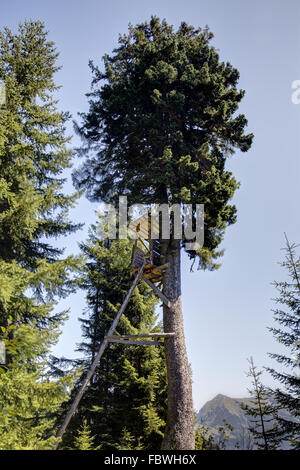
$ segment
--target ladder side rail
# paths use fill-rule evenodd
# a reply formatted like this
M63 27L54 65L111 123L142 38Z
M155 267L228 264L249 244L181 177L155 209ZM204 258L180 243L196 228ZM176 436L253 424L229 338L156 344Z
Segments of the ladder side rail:
M57 437L62 437L72 417L76 410L83 395L88 384L94 373L99 361L103 354L108 344L107 339L104 339L101 344L98 352L83 382L77 393L63 422L57 433ZM125 299L116 316L110 328L107 333L107 336L112 336L113 333L119 321L121 316L125 309L143 273L144 264L139 270L137 275L134 280L130 289L127 294ZM54 445L54 450L58 448L59 443Z

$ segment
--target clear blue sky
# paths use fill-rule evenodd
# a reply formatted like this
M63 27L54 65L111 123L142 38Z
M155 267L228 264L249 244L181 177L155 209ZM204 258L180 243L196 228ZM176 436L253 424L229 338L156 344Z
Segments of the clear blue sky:
M229 61L240 71L240 87L247 91L240 110L248 117L250 131L255 133L254 145L249 153L233 155L228 165L242 184L234 200L238 208L238 222L228 229L223 245L226 250L221 269L216 272L189 272L189 263L185 257L183 264L183 302L187 348L193 371L195 408L199 407L219 393L237 397L246 395L249 384L244 372L247 368L247 358L252 354L258 366L271 364L266 352L278 350L278 346L266 328L272 323L271 308L275 306L271 299L276 294L270 282L284 278L284 273L276 262L283 258L280 249L284 243L284 230L292 241L299 242L299 140L300 106L291 103L291 82L300 78L300 35L299 30L300 2L296 0L193 0L111 1L91 0L54 0L50 1L10 0L1 4L0 27L7 26L15 30L19 21L30 18L43 20L60 53L59 63L64 67L57 75L57 82L63 86L59 94L61 108L70 111L75 119L77 112L87 110L85 94L89 89L91 78L87 60L92 59L99 64L104 53L109 53L117 44L118 34L126 32L129 21L134 24L148 19L155 14L177 27L182 20L199 27L208 24L215 36L213 43L219 50L222 60ZM83 292L61 302L60 307L70 307L70 316L58 345L55 349L55 354L75 357L74 348L80 340L79 318L85 305ZM67 252L78 252L78 242L85 239L89 225L95 221L95 206L83 198L72 213L73 220L86 222L85 228L75 235L59 242L67 247ZM265 372L265 383L270 384L271 380ZM74 135L73 146L80 143ZM66 189L71 190L70 181ZM73 132L71 124L68 132Z

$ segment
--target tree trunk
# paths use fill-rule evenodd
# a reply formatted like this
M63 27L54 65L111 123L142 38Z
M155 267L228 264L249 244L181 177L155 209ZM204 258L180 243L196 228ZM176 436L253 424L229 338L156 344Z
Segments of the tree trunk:
M189 364L186 351L183 324L181 297L180 240L162 241L162 254L165 262L169 263L169 267L164 275L163 284L163 293L170 301L170 308L164 305L163 310L164 332L175 332L175 337L165 339L165 348L167 367L168 389L168 409L167 422L162 447L162 449L171 450L192 450L195 448L194 425L194 414L192 394L192 387Z

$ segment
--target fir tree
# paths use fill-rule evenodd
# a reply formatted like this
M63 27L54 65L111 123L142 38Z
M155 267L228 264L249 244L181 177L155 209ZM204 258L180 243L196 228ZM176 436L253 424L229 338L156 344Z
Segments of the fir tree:
M78 433L77 437L75 439L75 450L96 450L93 448L94 438L91 434L91 431L89 427L86 422L85 420L84 422Z
M53 307L51 303L40 304L32 297L28 297L28 292L35 283L37 278L41 282L42 275L39 270L35 273L30 273L13 262L9 263L0 260L0 304L4 312L8 317L5 325L1 325L0 342L4 343L6 351L6 359L0 368L0 450L38 450L51 449L56 441L53 430L57 416L60 412L61 406L69 397L68 391L75 380L75 376L69 374L58 380L54 381L49 378L48 355L49 351L58 339L61 321L66 314L52 315L51 321L46 321ZM30 316L36 315L36 319L26 320L14 322L13 317L8 313L13 312L16 304L27 311ZM40 328L41 317L48 324L47 328ZM46 280L50 284L50 277Z
M252 388L249 392L250 396L251 396L250 405L243 403L242 402L241 407L246 413L246 414L252 417L250 427L249 425L249 430L253 436L256 445L258 449L269 450L275 450L277 447L279 442L278 435L278 428L274 420L276 417L276 409L272 403L270 394L262 383L260 378L262 374L254 364L252 356L249 361L249 371L247 375L251 378Z
M63 190L64 179L60 177L64 170L71 166L72 152L67 146L69 138L65 136L65 124L69 114L57 111L57 102L53 95L59 87L54 84L54 75L59 68L56 64L58 54L55 49L54 43L47 40L47 33L41 21L27 21L19 26L18 33L14 34L6 27L0 34L0 78L5 85L6 103L0 110L0 276L3 281L0 308L0 324L5 325L9 314L13 317L14 322L34 320L41 328L48 328L51 317L49 306L43 306L43 302L52 300L58 295L67 295L70 286L69 272L76 268L78 261L73 257L61 258L62 250L56 248L49 243L50 238L68 234L78 228L68 220L68 210L74 203L78 195L64 195ZM33 296L25 295L22 287L24 283L29 287ZM9 307L5 303L5 297L11 299ZM58 320L58 316L53 316L54 323ZM27 278L32 280L28 286Z
M161 347L147 346L127 346L119 344L110 344L106 350L64 438L63 446L72 446L73 435L82 419L86 419L93 436L95 436L95 444L104 449L118 449L125 444L125 437L130 448L158 449L161 444L166 411L166 375L164 354ZM81 286L87 293L87 307L85 317L81 319L84 340L77 349L84 355L84 361L76 361L76 368L80 363L83 367L83 378L88 369L132 282L131 259L132 243L127 240L108 241L99 239L94 226L91 230L88 242L81 245L82 252L87 257L86 272L82 279ZM136 289L130 302L118 325L116 334L132 334L156 332L160 329L155 310L156 300L146 284L140 283ZM74 391L80 386L81 380Z
M29 21L19 25L19 33L13 34L7 27L0 34L0 79L5 83L6 97L6 105L0 109L0 213L1 217L0 232L0 260L15 261L32 270L37 269L40 260L49 262L48 270L62 252L48 243L47 239L69 234L77 228L68 219L68 210L76 200L77 194L67 196L62 193L64 180L61 176L62 172L71 165L72 151L66 147L70 138L65 136L65 124L69 116L68 113L58 111L54 94L59 87L54 84L54 74L61 68L56 65L58 55L52 42L47 40L47 34L41 21Z
M68 390L76 378L69 374L65 377L55 381L49 380L47 357L54 336L58 334L52 322L52 332L46 332L38 329L34 323L24 325L16 324L12 339L6 341L8 362L0 367L0 450L40 450L51 449L56 441L53 430L57 416L60 411L62 403L68 399Z
M0 109L0 325L7 333L5 340L7 347L7 362L2 368L0 379L0 442L3 449L40 449L51 448L55 440L53 436L54 419L63 401L67 401L72 375L53 382L49 377L48 356L50 350L57 340L62 323L66 317L66 312L54 312L55 301L66 294L72 289L72 273L80 266L73 256L62 258L62 251L51 245L50 238L69 234L77 228L68 219L68 210L75 202L77 195L64 195L62 172L71 165L72 151L67 148L69 138L65 136L65 124L69 114L58 111L54 95L58 87L54 84L54 75L58 69L56 63L58 55L52 42L47 40L47 34L41 21L25 21L15 34L6 27L0 34L0 79L5 86L5 103ZM12 320L15 328L9 329Z
M205 204L205 245L195 251L188 251L191 258L198 258L200 268L217 268L216 259L221 253L218 249L226 227L236 221L236 208L228 203L239 185L231 173L225 169L226 157L236 149L246 151L251 147L252 135L245 135L244 131L247 121L243 115L234 115L245 93L237 88L239 73L229 64L220 62L216 49L209 44L213 35L206 29L196 29L183 22L176 33L166 22L152 16L151 22L129 27L129 33L119 37L119 47L113 51L113 55L104 57L105 67L104 73L91 62L94 89L88 96L90 105L89 111L82 115L82 124L78 129L86 145L80 152L88 158L74 175L75 182L79 188L84 188L91 199L118 204L118 195L127 195L128 203L167 204L170 208L173 203ZM164 305L164 332L176 332L176 336L165 343L168 377L168 416L163 449L194 449L194 412L192 398L192 388L184 337L181 302L180 249L186 247L187 239L179 240L171 236L171 240L161 240L161 264L170 264L164 275L163 291L171 303L170 308Z
M287 281L274 282L275 287L280 295L275 299L279 307L274 310L274 320L279 324L278 328L273 327L269 329L279 343L285 346L289 352L282 354L273 353L268 354L280 364L287 368L279 371L272 368L266 368L281 385L273 390L274 397L280 409L288 411L288 415L283 416L282 413L278 418L282 438L289 439L293 447L298 450L300 449L300 380L299 376L300 352L300 260L296 252L297 245L290 243L285 234L286 241L285 254L285 259L280 265L287 271L288 277Z
M121 450L142 450L143 448L140 444L139 439L137 444L135 443L136 439L132 435L125 427L122 432L121 438L119 443L116 445L116 449Z

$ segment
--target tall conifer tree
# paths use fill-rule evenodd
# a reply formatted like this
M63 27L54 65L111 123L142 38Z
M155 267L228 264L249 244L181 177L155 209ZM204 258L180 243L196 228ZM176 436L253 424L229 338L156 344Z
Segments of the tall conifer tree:
M14 260L31 270L36 269L40 260L49 262L48 269L62 252L47 242L48 238L68 234L77 228L68 221L68 210L76 200L77 194L66 196L63 192L64 179L60 177L64 170L71 166L72 151L66 147L70 138L65 136L65 125L69 115L58 110L54 94L59 87L54 83L54 74L61 68L56 65L58 55L53 42L47 40L47 34L42 23L30 21L19 25L19 33L13 34L7 27L0 34L0 78L5 84L6 102L0 111L0 211L1 218L0 231L0 257L6 261Z
M19 26L18 32L14 33L7 28L0 32L0 79L5 87L5 99L0 108L0 322L7 347L7 362L1 367L0 386L0 445L5 449L40 449L51 448L55 439L51 435L55 415L63 401L68 398L67 389L71 382L71 376L57 381L51 381L48 376L47 354L57 340L60 326L66 317L66 312L57 313L53 310L57 297L68 293L73 285L69 273L78 268L78 261L73 256L62 258L62 252L51 244L50 238L69 234L77 228L68 219L68 210L76 200L77 195L64 195L62 172L71 165L72 152L67 147L68 139L65 135L65 124L69 114L58 110L54 94L58 88L54 82L54 75L59 68L56 64L58 55L52 42L48 40L44 25L39 21L27 21Z
M245 92L237 89L239 72L228 63L222 63L216 50L209 42L213 36L207 29L196 29L183 22L177 31L165 21L152 17L150 22L129 27L129 33L120 36L119 45L112 54L104 57L104 73L91 62L94 88L88 96L90 105L88 113L82 114L82 123L78 130L86 144L82 151L86 156L86 160L74 176L78 188L85 188L90 199L117 203L119 195L126 195L129 203L160 204L164 203L170 206L175 203L205 204L205 243L203 247L189 253L191 258L198 258L200 268L217 268L216 258L221 254L218 249L226 227L236 221L236 208L228 203L239 185L231 173L225 169L226 157L237 149L245 152L251 147L252 135L245 135L246 118L236 113ZM163 290L171 303L171 307L164 306L164 332L175 332L175 337L165 343L168 376L168 417L163 445L163 449L194 449L194 415L191 380L184 338L181 298L180 253L188 241L175 239L171 233L171 240L161 240L161 264L170 264L164 275Z

